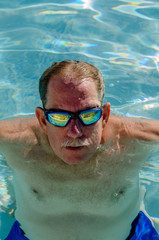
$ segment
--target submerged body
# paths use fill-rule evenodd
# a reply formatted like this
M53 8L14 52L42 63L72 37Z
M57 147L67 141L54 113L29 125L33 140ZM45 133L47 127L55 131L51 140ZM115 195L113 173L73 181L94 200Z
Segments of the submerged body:
M5 156L10 166L14 169L15 191L17 206L15 217L20 223L26 237L31 240L123 240L127 238L131 229L131 224L138 214L141 207L144 194L139 186L139 170L143 161L147 159L150 149L146 143L152 141L159 141L159 122L154 120L137 120L110 115L110 104L106 103L102 106L102 97L104 90L103 80L98 70L93 66L82 62L72 61L53 64L43 75L40 81L42 83L41 92L44 108L36 107L36 117L31 117L0 122L0 150ZM65 118L72 111L73 116L65 127L61 127ZM102 113L97 119L93 117L102 107ZM78 112L82 112L83 123L79 120ZM48 119L45 114L45 108L49 115ZM85 125L84 122L89 122L90 119L91 124Z
M88 160L79 164L68 165L59 159L52 151L48 152L47 149L49 147L47 138L40 129L37 121L33 118L27 118L27 120L18 120L21 127L20 133L15 128L13 133L14 137L14 143L9 151L5 148L11 141L5 142L3 150L9 164L15 171L14 176L17 207L15 215L27 237L31 240L53 239L58 240L71 240L77 239L82 240L86 239L115 240L126 239L130 232L132 223L141 208L144 193L139 187L139 171L141 164L147 157L148 145L137 140L121 141L118 139L111 144L101 144L93 156ZM112 116L107 127L110 127L111 121L116 117ZM69 151L82 151L70 149ZM12 121L13 126L16 120Z

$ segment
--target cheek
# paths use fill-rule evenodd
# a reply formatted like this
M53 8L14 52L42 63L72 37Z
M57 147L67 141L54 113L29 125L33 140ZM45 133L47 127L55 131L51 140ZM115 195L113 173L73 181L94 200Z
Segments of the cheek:
M101 122L97 123L98 124L90 126L91 128L89 130L89 136L91 140L92 144L97 146L101 143L102 131L102 124L99 123Z
M59 130L61 130L53 126L49 127L51 126L47 127L47 133L49 142L54 151L60 148L61 144L62 135Z

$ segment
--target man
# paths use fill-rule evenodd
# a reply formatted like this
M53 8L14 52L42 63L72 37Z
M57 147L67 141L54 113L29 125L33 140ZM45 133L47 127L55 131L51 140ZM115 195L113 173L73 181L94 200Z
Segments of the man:
M9 165L14 169L15 192L17 205L15 216L17 220L13 226L9 236L5 239L56 240L98 240L159 239L158 235L150 221L141 210L144 191L139 188L139 170L143 161L147 158L152 145L147 142L154 142L153 147L159 140L159 120L136 120L132 118L121 117L110 115L110 103L105 103L102 107L102 101L104 94L104 83L103 78L99 70L90 64L78 61L62 61L54 64L44 72L40 80L39 87L43 108L36 107L36 117L29 117L2 121L0 125L0 140L1 152L5 155Z

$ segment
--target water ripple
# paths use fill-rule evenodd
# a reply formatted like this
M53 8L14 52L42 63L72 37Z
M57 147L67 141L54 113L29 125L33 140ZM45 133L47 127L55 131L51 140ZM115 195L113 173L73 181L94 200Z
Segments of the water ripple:
M132 2L128 1L122 1L125 2L129 2L126 4L121 5L114 7L113 6L113 10L115 10L125 14L133 15L133 16L141 18L148 20L156 19L153 17L155 16L151 17L147 16L146 11L143 11L148 8L149 10L150 8L150 7L152 3L153 2L141 1L136 1ZM147 5L148 4L150 5Z
M13 195L12 178L12 171L6 165L5 160L1 154L0 157L0 211L3 211L5 208L5 212L7 208L10 208L9 205L13 204L14 200L14 199L15 198L11 197L11 193Z
M143 117L148 118L159 119L159 97L157 96L155 97L145 97L138 99L134 99L128 103L120 107L116 108L116 112L117 111L125 115L125 116L132 117L130 116Z

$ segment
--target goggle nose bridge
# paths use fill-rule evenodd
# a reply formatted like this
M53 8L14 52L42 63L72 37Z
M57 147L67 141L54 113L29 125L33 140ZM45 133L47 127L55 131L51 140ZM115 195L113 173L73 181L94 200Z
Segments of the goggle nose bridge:
M79 119L79 113L70 113L71 118L69 119Z

